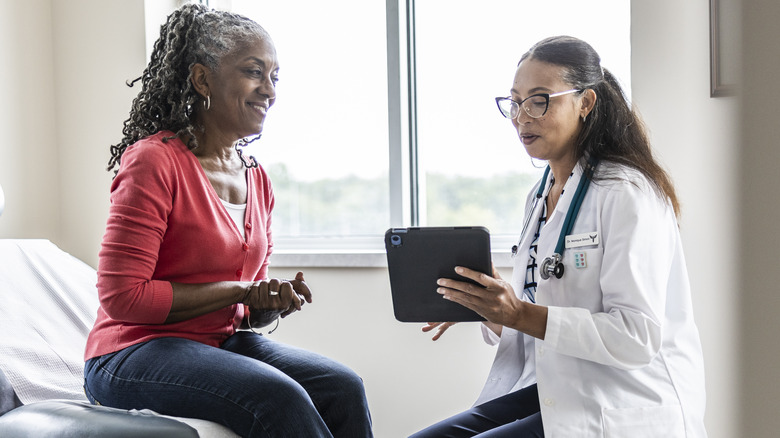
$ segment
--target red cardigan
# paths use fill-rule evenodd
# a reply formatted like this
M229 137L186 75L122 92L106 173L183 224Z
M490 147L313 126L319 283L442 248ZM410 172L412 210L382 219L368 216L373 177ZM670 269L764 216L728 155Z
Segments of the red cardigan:
M270 228L274 198L269 178L262 168L248 169L247 174L248 189L244 239L218 197L194 154L178 138L163 142L161 138L172 136L172 132L163 131L131 145L122 156L120 169L111 187L111 206L99 258L97 289L100 303L95 324L87 339L85 359L107 354L153 338L177 336L217 347L238 328L245 314L243 305L237 304L185 321L164 325L172 304L172 282L201 283L230 280L251 281L266 278L269 258L273 247Z

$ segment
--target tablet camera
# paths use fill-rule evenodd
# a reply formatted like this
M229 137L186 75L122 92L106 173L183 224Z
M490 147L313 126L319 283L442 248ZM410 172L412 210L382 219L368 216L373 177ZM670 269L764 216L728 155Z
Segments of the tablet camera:
M390 240L391 244L396 247L401 246L402 242L401 236L396 234L392 234L394 235L391 235Z

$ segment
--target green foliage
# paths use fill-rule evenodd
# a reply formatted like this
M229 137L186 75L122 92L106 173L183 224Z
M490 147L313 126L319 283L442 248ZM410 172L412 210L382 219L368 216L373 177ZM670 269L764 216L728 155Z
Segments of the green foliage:
M427 209L427 220L430 225L479 225L487 227L494 234L519 234L523 218L526 196L538 177L534 175L515 173L506 173L487 178L483 178L437 174L428 174L426 183Z
M275 192L275 209L273 215L273 228L275 236L314 236L333 235L370 236L384 233L390 222L388 177L384 176L372 179L364 179L352 175L338 179L325 179L314 181L297 181L284 164L280 164L267 167Z
M361 178L353 175L337 179L323 179L315 181L297 181L285 164L276 164L267 168L274 187L276 203L273 219L274 235L279 236L374 236L383 234L390 224L388 179L386 175L371 179ZM517 234L520 230L526 196L538 176L516 173L508 173L486 178L433 174L426 174L426 204L427 225L434 226L467 225L479 225L487 227L493 234Z

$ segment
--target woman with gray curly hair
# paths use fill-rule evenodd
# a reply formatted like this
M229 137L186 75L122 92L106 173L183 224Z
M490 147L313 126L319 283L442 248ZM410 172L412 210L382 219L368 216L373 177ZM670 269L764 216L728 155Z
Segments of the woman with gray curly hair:
M270 228L274 197L269 177L254 159L242 156L240 146L260 137L267 111L275 103L279 66L273 41L263 28L246 17L189 3L171 14L163 26L149 63L139 79L143 87L133 103L120 143L112 147L108 170L117 169L111 189L111 207L99 257L98 276L99 306L97 320L88 338L85 355L85 391L92 403L126 409L149 409L172 416L198 418L223 424L244 437L372 437L370 415L361 378L346 366L325 357L269 339L254 331L298 311L313 298L301 272L292 280L268 279L268 265L273 246Z

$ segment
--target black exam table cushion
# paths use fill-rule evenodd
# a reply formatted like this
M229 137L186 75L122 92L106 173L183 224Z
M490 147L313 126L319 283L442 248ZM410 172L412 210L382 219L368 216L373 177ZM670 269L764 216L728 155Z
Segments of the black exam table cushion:
M59 400L35 402L12 410L0 417L0 438L45 438L49 437L66 438L149 438L153 437L180 438L195 438L199 436L196 430L185 423L157 415L149 411L125 410L91 405L86 402Z

